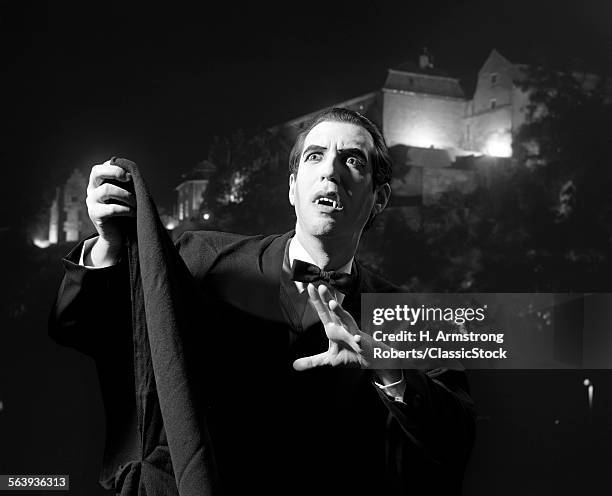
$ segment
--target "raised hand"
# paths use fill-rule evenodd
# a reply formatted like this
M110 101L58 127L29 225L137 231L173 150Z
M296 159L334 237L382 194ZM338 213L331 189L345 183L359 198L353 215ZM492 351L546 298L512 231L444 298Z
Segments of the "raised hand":
M91 170L87 192L86 202L89 216L98 233L99 237L91 251L91 264L95 266L103 266L115 264L123 244L123 235L120 224L116 220L121 217L134 217L136 205L134 195L125 188L117 185L123 183L128 184L131 180L130 176L125 170L106 161L102 164L94 165Z
M353 318L333 297L329 289L323 284L317 288L312 284L308 284L307 289L310 301L314 307L324 327L329 343L327 351L307 357L300 358L294 361L293 366L296 370L300 371L326 365L333 366L352 366L356 367L367 366L360 344L362 337L358 326Z

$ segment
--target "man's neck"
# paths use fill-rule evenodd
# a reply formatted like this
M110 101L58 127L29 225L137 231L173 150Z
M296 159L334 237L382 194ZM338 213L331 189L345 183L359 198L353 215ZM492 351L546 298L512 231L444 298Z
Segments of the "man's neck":
M318 267L324 270L337 270L347 264L354 256L358 246L359 240L359 236L343 237L319 237L308 234L301 230L299 224L296 227L296 237L305 250L306 250Z

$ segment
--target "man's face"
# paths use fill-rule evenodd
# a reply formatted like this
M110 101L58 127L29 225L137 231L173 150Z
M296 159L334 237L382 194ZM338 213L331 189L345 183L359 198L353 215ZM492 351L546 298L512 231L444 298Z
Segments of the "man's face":
M373 187L371 156L374 149L373 141L369 132L359 126L345 122L325 121L316 125L308 134L305 139L297 173L290 175L289 200L295 208L298 226L303 232L316 236L342 236L360 234L373 208L376 196Z

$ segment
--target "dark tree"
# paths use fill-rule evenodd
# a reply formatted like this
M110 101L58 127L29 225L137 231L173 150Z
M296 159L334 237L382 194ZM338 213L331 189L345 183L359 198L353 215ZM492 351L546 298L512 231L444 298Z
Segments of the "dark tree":
M215 164L217 169L206 192L203 207L212 214L208 228L248 234L283 232L291 228L294 223L293 210L288 201L288 155L289 147L278 137L267 131L248 136L242 130L227 138L216 139L209 153L209 160Z
M457 291L610 291L612 240L612 169L607 154L612 126L611 86L605 77L580 73L566 73L538 67L530 70L522 86L531 95L526 121L514 138L514 158L494 161L487 165L486 173L481 169L482 185L473 193L466 195L455 193L446 194L436 204L421 207L421 229L413 231L400 215L387 215L384 231L384 258L378 266L397 282L418 290Z
M550 290L569 291L592 291L609 289L610 257L612 246L612 201L610 195L612 176L608 151L612 121L612 80L604 75L581 71L560 71L541 66L530 70L522 87L531 93L527 123L521 127L517 136L515 149L518 160L522 167L530 171L529 178L531 184L542 197L540 207L534 214L544 215L541 209L546 208L552 214L545 217L548 221L541 232L533 232L533 249L541 262L539 267Z

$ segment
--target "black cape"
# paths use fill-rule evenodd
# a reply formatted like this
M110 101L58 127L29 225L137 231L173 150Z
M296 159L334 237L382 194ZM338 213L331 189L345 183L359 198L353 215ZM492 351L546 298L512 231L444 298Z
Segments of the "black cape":
M135 228L128 230L127 249L131 291L132 317L137 418L141 444L141 458L123 467L121 495L163 495L198 496L215 494L215 469L212 448L206 425L204 391L196 397L187 350L194 327L197 289L192 277L162 224L151 196L136 164L127 159L112 159L112 164L123 168L132 175L137 206Z

